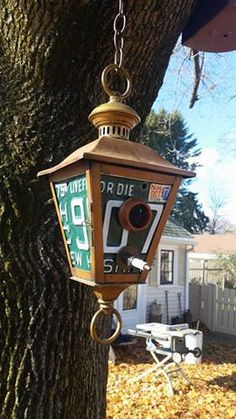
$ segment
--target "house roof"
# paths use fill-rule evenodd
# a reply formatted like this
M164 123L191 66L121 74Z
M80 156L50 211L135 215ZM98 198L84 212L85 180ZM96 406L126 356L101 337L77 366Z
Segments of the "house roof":
M184 239L193 239L193 236L187 230L180 226L179 226L168 220L165 226L162 236L167 237L179 238Z
M194 237L196 244L193 249L193 253L210 254L214 254L218 253L225 254L229 254L236 253L236 234L229 233L227 234L220 234L212 235L206 234L198 235L194 235Z

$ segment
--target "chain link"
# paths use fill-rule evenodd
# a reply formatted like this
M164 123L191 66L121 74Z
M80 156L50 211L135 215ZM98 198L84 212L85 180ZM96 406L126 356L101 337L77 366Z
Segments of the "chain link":
M120 68L122 65L123 57L123 53L124 39L122 35L125 30L126 24L126 16L124 15L123 8L123 0L119 0L119 11L114 20L113 26L114 32L114 43L115 51L114 60L114 64Z

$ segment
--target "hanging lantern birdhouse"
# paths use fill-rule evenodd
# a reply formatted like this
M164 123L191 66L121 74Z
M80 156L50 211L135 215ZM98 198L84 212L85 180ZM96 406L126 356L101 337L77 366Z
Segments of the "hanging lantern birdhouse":
M100 307L93 317L90 328L92 338L102 344L109 344L117 338L121 330L122 322L119 312L113 308L113 303L124 289L131 285L144 283L149 272L163 230L177 193L182 178L194 177L195 174L176 167L147 146L129 141L130 131L141 121L137 113L123 102L131 93L131 79L122 65L123 33L126 21L123 11L123 1L119 0L119 12L114 21L114 32L115 58L114 63L105 68L102 74L102 85L109 98L109 102L96 107L89 116L89 120L98 128L99 138L77 150L56 166L40 172L39 176L48 174L71 274L71 278L92 287L98 299ZM103 314L114 314L117 319L117 327L113 335L103 340L96 333L96 319ZM109 87L108 80L115 74L127 83L124 93L116 93Z
M141 120L136 112L121 101L130 94L131 86L130 78L125 70L112 64L105 69L102 76L102 83L110 98L109 102L96 107L89 116L90 121L98 128L99 138L77 150L55 167L40 172L38 176L49 175L50 183L69 264L72 279L92 286L99 300L100 308L92 322L91 333L96 340L102 343L109 343L116 338L120 331L121 321L119 313L112 307L112 303L127 286L134 284L143 284L149 271L164 227L173 204L182 178L193 177L193 173L176 167L147 146L129 141L130 130ZM102 340L96 335L95 320L102 313L115 313L118 320L118 326L114 335L110 338ZM115 94L107 87L107 74L114 71L127 78L127 89L122 95Z
M199 51L216 52L224 52L231 51L236 49L236 0L204 0L197 3L196 7L185 28L182 35L182 44Z

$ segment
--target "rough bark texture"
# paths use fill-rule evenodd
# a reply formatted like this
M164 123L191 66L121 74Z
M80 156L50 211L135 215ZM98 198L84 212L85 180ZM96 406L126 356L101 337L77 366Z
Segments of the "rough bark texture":
M47 181L36 179L36 172L58 162L80 145L96 138L96 134L87 121L87 116L94 107L106 99L100 86L100 75L103 68L113 61L113 19L117 11L117 1L103 0L2 0L0 14L0 182L0 267L1 271L0 296L0 365L0 418L58 419L63 418L104 418L108 350L92 342L89 335L89 322L97 304L89 288L70 281ZM172 49L193 7L194 0L153 1L130 0L124 3L128 21L125 44L124 64L133 77L134 90L130 102L143 118L147 115L161 85Z

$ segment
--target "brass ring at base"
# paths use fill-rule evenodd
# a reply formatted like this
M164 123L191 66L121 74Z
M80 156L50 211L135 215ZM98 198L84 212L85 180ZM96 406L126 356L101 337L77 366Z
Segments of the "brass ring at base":
M101 313L106 314L102 308L100 308L94 315L91 321L90 326L90 332L92 337L94 341L103 345L108 345L115 341L119 335L122 327L122 319L120 313L114 307L112 310L112 314L116 315L117 321L117 327L113 335L108 338L102 339L97 335L95 323L97 319Z
M123 67L119 67L118 65L114 64L110 64L103 70L101 78L102 85L104 90L110 97L115 95L115 93L108 87L107 82L107 77L109 73L113 71L117 71L121 77L122 75L126 78L127 86L125 92L119 95L120 99L124 99L128 97L130 95L132 88L132 84L131 79L128 73Z

